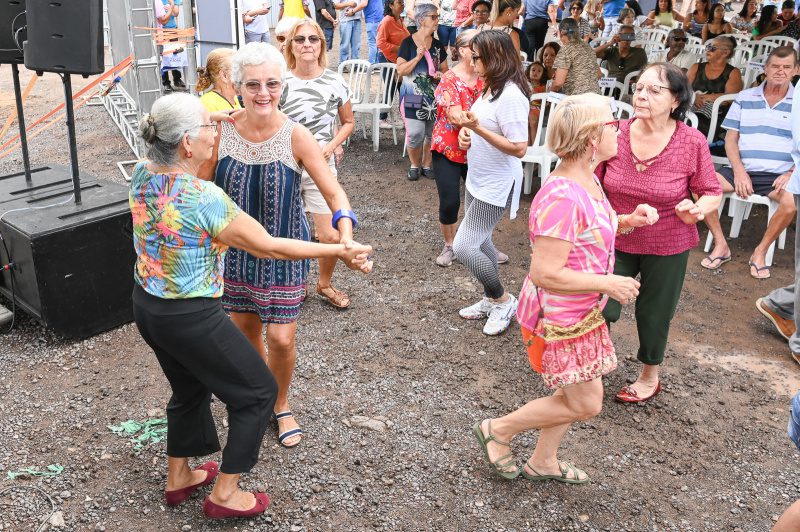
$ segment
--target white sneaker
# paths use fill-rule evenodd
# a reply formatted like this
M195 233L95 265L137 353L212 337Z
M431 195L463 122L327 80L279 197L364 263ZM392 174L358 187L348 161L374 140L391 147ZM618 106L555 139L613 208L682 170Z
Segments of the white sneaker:
M509 262L509 256L504 253L498 250L497 253L497 260L498 264L505 264Z
M460 310L459 314L462 318L470 320L477 320L486 318L496 305L484 297L484 298L477 303Z
M509 299L505 303L493 304L494 308L490 311L488 319L483 329L483 333L490 336L498 335L505 331L509 326L516 313L518 301L513 295L509 294Z

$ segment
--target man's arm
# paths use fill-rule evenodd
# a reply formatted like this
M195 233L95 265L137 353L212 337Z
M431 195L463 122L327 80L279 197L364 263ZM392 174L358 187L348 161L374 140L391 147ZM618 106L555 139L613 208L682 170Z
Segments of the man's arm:
M366 8L367 4L368 4L368 0L363 0L363 1L359 3L354 7L352 11L353 15L354 15L359 12Z

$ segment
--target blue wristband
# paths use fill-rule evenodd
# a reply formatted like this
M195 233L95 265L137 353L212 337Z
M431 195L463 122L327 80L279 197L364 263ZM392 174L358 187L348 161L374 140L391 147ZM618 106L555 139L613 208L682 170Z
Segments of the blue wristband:
M355 212L351 210L347 210L339 209L334 214L332 220L332 225L334 229L338 230L338 223L341 218L350 218L354 229L357 226L358 222Z

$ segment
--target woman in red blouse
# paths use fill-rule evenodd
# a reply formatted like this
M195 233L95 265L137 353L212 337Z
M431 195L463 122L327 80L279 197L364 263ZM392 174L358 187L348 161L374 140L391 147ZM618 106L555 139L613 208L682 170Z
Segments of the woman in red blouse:
M655 63L645 68L636 85L633 100L635 119L621 122L618 155L599 168L597 174L601 178L609 200L616 212L632 212L637 204L646 203L658 209L659 219L655 225L644 227L617 237L614 274L634 277L641 274L640 293L635 303L635 314L640 345L637 356L644 365L636 382L623 388L615 397L622 402L640 402L651 398L660 391L659 366L663 361L671 321L681 293L690 249L698 245L699 237L695 224L718 207L722 195L704 134L681 122L690 104L692 91L685 75L679 68L669 63ZM604 310L604 316L609 323L619 320L621 305L611 300Z
M466 180L467 170L466 151L459 148L458 135L460 127L453 124L460 121L462 112L470 109L483 90L483 83L474 69L474 64L471 59L471 42L478 30L465 30L457 36L454 61L461 59L455 67L444 74L435 91L435 97L437 105L437 115L434 125L431 144L432 154L432 162L439 198L439 221L444 240L444 246L436 261L439 266L446 267L451 265L454 258L453 243L457 228L456 224L460 207L460 189L462 180Z

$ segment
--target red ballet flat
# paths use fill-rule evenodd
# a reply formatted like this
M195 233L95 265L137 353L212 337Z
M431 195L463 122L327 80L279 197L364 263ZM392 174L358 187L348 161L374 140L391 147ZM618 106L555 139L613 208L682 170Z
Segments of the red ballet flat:
M199 488L211 484L219 473L219 466L215 461L210 461L194 469L194 471L203 470L207 472L206 478L202 482L176 490L164 491L165 502L169 506L175 506L180 504L187 499Z
M208 518L218 519L248 517L256 516L265 512L270 503L269 497L266 493L256 492L252 492L256 500L254 507L248 510L236 510L219 505L211 501L209 497L204 498L203 511Z
M661 392L660 380L657 384L653 393L645 397L640 397L636 391L636 390L629 386L623 387L615 396L616 400L626 403L638 403L646 401L652 398L656 395Z

